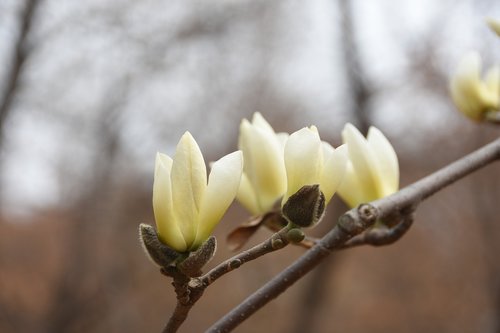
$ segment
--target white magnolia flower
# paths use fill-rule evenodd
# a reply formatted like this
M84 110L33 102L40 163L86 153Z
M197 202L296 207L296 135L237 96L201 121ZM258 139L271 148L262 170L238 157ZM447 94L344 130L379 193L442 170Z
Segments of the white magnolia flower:
M489 69L486 73L483 81L480 76L481 66L481 58L476 52L472 52L463 57L456 72L452 78L450 84L450 88L451 96L458 109L467 116L475 120L482 120L488 111L500 109L500 66L495 66Z
M500 36L500 20L498 20L491 18L487 18L486 21L488 25L492 30L494 32L499 36Z
M347 144L349 160L344 178L338 190L339 196L351 207L355 207L362 203L369 202L389 195L397 191L399 186L399 169L397 156L392 146L380 130L374 127L370 127L366 140L352 124L346 124L342 132L343 142Z
M180 139L173 159L164 154L158 153L156 159L153 192L153 206L159 239L174 250L181 252L196 250L210 235L233 200L238 189L243 166L243 157L240 151L234 152L213 163L207 184L207 173L205 163L201 152L196 142L188 131Z
M325 205L329 202L340 183L344 174L347 159L345 146L341 146L335 149L327 143L321 141L316 127L312 126L309 128L303 128L291 134L286 143L284 153L287 183L287 188L281 204L284 205L288 199L305 185L319 185L321 191L325 197Z
M262 214L270 210L278 199L280 199L286 190L286 175L283 155L284 143L289 135L285 133L276 134L273 129L260 113L256 112L253 116L251 124L248 120L243 119L240 126L239 144L239 148L243 153L245 162L243 174L237 196L239 202L254 215Z

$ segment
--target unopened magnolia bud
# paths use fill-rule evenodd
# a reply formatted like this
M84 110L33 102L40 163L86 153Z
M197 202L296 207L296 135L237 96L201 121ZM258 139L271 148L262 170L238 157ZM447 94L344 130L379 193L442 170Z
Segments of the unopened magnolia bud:
M139 227L139 237L142 245L145 252L152 261L153 262L161 267L167 267L173 263L178 259L181 254L165 245L159 239L156 230L152 226L145 224L141 223Z
M319 223L325 212L325 197L318 184L313 185L306 185L299 189L295 194L291 195L283 206L282 213L287 221L299 227L309 227Z
M176 265L181 272L190 277L200 276L202 267L208 263L213 257L215 253L216 249L216 239L214 236L210 236L196 251L190 253L186 259Z

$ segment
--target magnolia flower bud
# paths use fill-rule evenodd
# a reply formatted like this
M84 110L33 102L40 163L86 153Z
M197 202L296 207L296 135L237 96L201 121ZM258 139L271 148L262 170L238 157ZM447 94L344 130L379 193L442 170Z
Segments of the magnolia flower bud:
M468 117L474 120L479 121L483 120L488 112L494 110L498 112L500 108L500 66L494 66L487 71L483 81L480 76L481 66L481 57L475 52L471 52L464 57L461 61L456 72L451 79L450 84L450 90L452 98L459 111Z
M158 153L156 159L155 173L153 189L153 206L159 240L178 252L194 251L208 238L233 200L238 189L243 166L242 152L238 151L225 156L213 164L207 181L206 166L200 150L196 142L188 131L182 137L179 142L173 159L164 154Z
M245 162L243 174L237 196L237 200L254 215L257 215L265 213L272 209L277 200L281 198L286 189L286 177L283 154L284 144L289 134L284 133L276 134L273 129L262 116L260 113L256 112L253 116L251 124L246 118L240 123L239 148L243 153Z
M325 142L321 141L316 127L312 126L308 128L304 128L290 135L285 146L285 163L287 179L287 190L282 201L282 215L290 222L298 226L307 227L317 224L321 219L324 213L326 204L330 201L344 174L346 163L346 146L335 149Z
M288 199L305 185L318 185L325 198L325 204L329 202L340 183L344 174L347 159L345 146L341 146L335 149L327 143L321 141L317 130L314 125L309 128L304 128L290 135L285 146L285 161L287 181L287 190L282 201L282 206L286 203Z
M370 127L366 140L363 136L353 125L347 123L342 132L343 142L347 144L349 160L347 164L347 169L343 180L338 190L339 196L351 207L355 207L362 203L369 202L384 197L397 191L399 186L399 169L397 156L392 146L382 133L376 127Z

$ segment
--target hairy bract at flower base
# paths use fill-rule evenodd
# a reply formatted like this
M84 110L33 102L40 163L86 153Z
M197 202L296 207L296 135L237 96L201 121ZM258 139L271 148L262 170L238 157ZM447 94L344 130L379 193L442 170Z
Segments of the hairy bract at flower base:
M397 191L399 186L399 169L397 156L391 144L379 129L370 126L366 140L363 136L353 125L348 123L345 126L342 132L343 142L347 144L349 160L344 178L338 190L339 196L351 207L355 207L362 203L369 202L389 195Z
M496 66L492 67L487 71L483 81L480 76L481 68L481 59L478 53L472 52L463 57L456 72L451 79L450 84L450 90L452 98L459 111L468 117L477 121L483 120L486 114L490 111L494 110L498 111L500 108L500 67Z
M284 156L287 180L287 187L286 192L282 200L282 208L288 199L300 190L304 185L319 185L319 190L323 193L325 201L325 205L329 202L343 178L347 160L346 149L344 145L334 149L330 144L321 141L316 126L310 126L297 131L290 135L285 145Z
M247 119L243 119L240 126L239 143L239 148L243 153L245 163L241 181L237 196L237 200L254 215L262 214L271 210L276 201L282 197L286 189L286 174L283 155L284 145L289 134L283 133L276 134L273 129L260 113L257 112L253 115L251 124Z
M241 151L237 151L225 156L213 163L207 184L207 177L206 166L201 152L196 142L188 131L180 139L173 159L163 153L157 153L156 159L153 192L153 207L159 240L178 252L194 251L208 238L235 197L239 186L243 165L243 157Z

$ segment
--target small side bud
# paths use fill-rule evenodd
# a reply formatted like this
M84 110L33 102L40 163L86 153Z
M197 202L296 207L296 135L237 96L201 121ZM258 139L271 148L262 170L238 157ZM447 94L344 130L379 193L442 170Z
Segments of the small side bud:
M282 214L287 221L299 227L309 227L313 226L319 222L325 213L325 197L318 184L313 185L305 185L289 198L283 206L282 209Z
M177 264L177 268L185 275L191 277L196 277L201 275L202 273L201 269L212 259L215 253L217 245L216 239L214 236L210 236L196 251L190 253L186 259L181 262Z
M282 248L286 245L285 244L282 239L278 238L273 238L271 241L271 246L273 250L277 250Z
M286 236L289 242L297 244L303 241L305 237L305 236L304 232L299 228L293 228L288 231Z
M147 254L151 261L161 267L167 267L176 261L181 254L162 243L159 239L156 230L152 226L142 223L141 223L139 227L139 238L143 248L146 254Z

